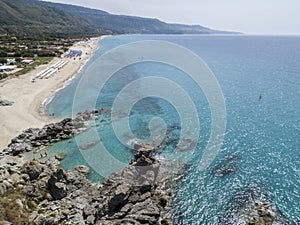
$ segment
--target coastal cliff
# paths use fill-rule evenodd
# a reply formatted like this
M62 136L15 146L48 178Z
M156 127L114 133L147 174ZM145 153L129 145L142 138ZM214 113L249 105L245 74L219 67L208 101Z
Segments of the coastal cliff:
M180 217L180 212L176 212L173 202L176 197L178 183L188 168L186 164L182 164L154 157L162 151L147 144L135 144L133 150L134 156L127 167L110 175L99 184L91 182L87 177L90 172L90 168L82 165L69 170L62 169L60 162L64 156L59 155L39 161L35 159L24 161L21 155L27 152L42 149L54 142L70 138L79 133L88 129L88 123L93 117L106 112L105 108L98 110L90 110L79 114L73 119L68 118L56 123L47 125L40 129L27 129L17 137L13 139L0 160L0 224L28 224L32 225L47 224L76 224L80 225L87 224L109 225L126 224L184 224ZM254 224L264 225L271 224L291 224L277 208L273 202L266 197L264 190L254 185L250 185L233 197L234 204L221 215L218 224L243 224L247 225ZM234 162L238 157L231 155L226 157L212 170L212 176L219 178L232 175ZM172 140L169 136L168 143Z
M28 129L12 141L8 148L4 151L5 155L0 161L0 175L1 179L0 186L0 220L6 221L14 224L171 224L172 215L170 209L175 190L167 187L166 183L173 182L165 176L166 168L161 168L161 163L152 156L156 151L153 147L146 145L134 145L134 157L130 163L124 170L112 174L99 185L92 182L86 178L90 171L87 166L79 166L69 170L64 170L59 164L63 157L58 156L50 158L43 162L34 159L26 162L21 161L21 154L27 151L32 151L43 146L47 146L50 142L68 138L84 129L84 125L92 116L101 113L100 109L79 114L75 119L66 119L58 123L47 125L41 129Z
M159 168L159 162L150 156L152 148L141 146L137 150L134 158L128 167L121 172L114 173L107 179L100 186L89 181L86 177L89 172L89 168L84 166L79 166L73 169L67 171L61 168L58 158L51 158L45 162L40 162L36 160L32 160L24 163L16 162L14 158L9 157L1 170L1 176L3 180L0 187L1 196L1 202L0 206L3 219L16 224L171 224L170 215L164 213L170 207L172 192L169 190L162 190L162 183L155 179ZM136 166L141 164L148 165L146 171L141 171ZM19 211L18 215L14 210Z

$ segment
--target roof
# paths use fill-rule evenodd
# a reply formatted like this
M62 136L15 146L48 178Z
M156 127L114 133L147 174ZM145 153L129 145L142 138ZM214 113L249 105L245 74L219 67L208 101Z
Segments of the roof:
M7 65L3 65L5 66L0 66L0 70L13 69L17 68L17 66L13 65L14 66Z
M34 61L32 60L27 59L20 61L23 63L27 63L28 64Z

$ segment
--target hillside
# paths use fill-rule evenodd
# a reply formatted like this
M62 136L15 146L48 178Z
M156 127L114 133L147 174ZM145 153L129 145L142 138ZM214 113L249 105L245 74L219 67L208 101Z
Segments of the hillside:
M55 8L46 6L42 6L37 4L33 4L25 3L19 0L0 0L0 33L36 35L43 34L45 35L50 34L54 36L65 35L93 34L97 32L95 28L89 23L83 19L79 17Z
M87 21L91 24L99 29L114 33L132 33L155 34L201 34L224 33L234 33L232 32L217 31L198 25L169 24L156 19L146 18L131 16L118 15L110 14L104 11L77 6L50 2L46 2L33 0L22 0L29 2L34 2L37 4L54 7L69 13L79 16Z
M231 33L214 30L198 25L168 24L157 19L136 17L134 16L114 15L104 11L100 10L71 5L33 0L0 0L0 33L34 35L39 34L56 36L73 35L90 35L113 34L131 34L135 33L148 34L203 34L226 33Z

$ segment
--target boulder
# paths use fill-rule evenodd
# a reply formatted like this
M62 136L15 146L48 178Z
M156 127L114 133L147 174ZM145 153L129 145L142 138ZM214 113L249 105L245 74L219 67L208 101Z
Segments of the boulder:
M130 194L130 187L124 184L117 186L115 192L111 198L108 204L109 209L109 213L112 214L116 212L120 209L128 202L128 198Z
M50 193L54 200L59 200L67 196L67 191L66 184L60 182L56 182L56 179L52 177L52 178L49 179L48 184L48 188Z
M38 178L42 171L42 169L40 165L36 160L31 160L33 161L26 162L23 166L21 170L22 173L25 173L29 175L30 180L33 180Z
M54 200L58 200L62 199L67 196L67 189L66 180L66 176L63 170L61 169L54 174L50 177L47 183L47 189L48 189L50 194Z

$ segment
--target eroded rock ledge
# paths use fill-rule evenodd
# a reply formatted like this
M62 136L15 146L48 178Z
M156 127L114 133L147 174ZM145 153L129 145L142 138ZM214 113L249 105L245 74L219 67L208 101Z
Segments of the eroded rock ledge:
M24 131L17 137L11 140L11 143L7 146L9 147L3 150L4 154L12 155L14 156L21 155L22 153L31 151L35 148L39 148L47 146L52 143L60 141L66 139L68 139L77 134L86 128L86 123L95 115L101 114L106 110L101 109L99 110L89 110L78 114L76 118L72 119L71 118L67 118L59 122L46 125L41 129L37 128L30 128Z
M14 224L97 224L101 225L110 224L171 224L171 214L169 210L174 190L163 188L168 179L158 179L160 171L160 162L151 156L155 149L150 146L142 145L136 145L134 157L129 165L122 171L113 174L103 182L101 186L91 182L86 178L89 173L89 168L84 166L79 166L73 169L66 171L60 167L60 163L57 158L52 158L45 162L41 162L34 160L23 163L18 157L12 156L7 156L1 160L0 175L1 178L0 187L1 200L0 205L0 220L10 221ZM8 207L7 202L10 203Z

